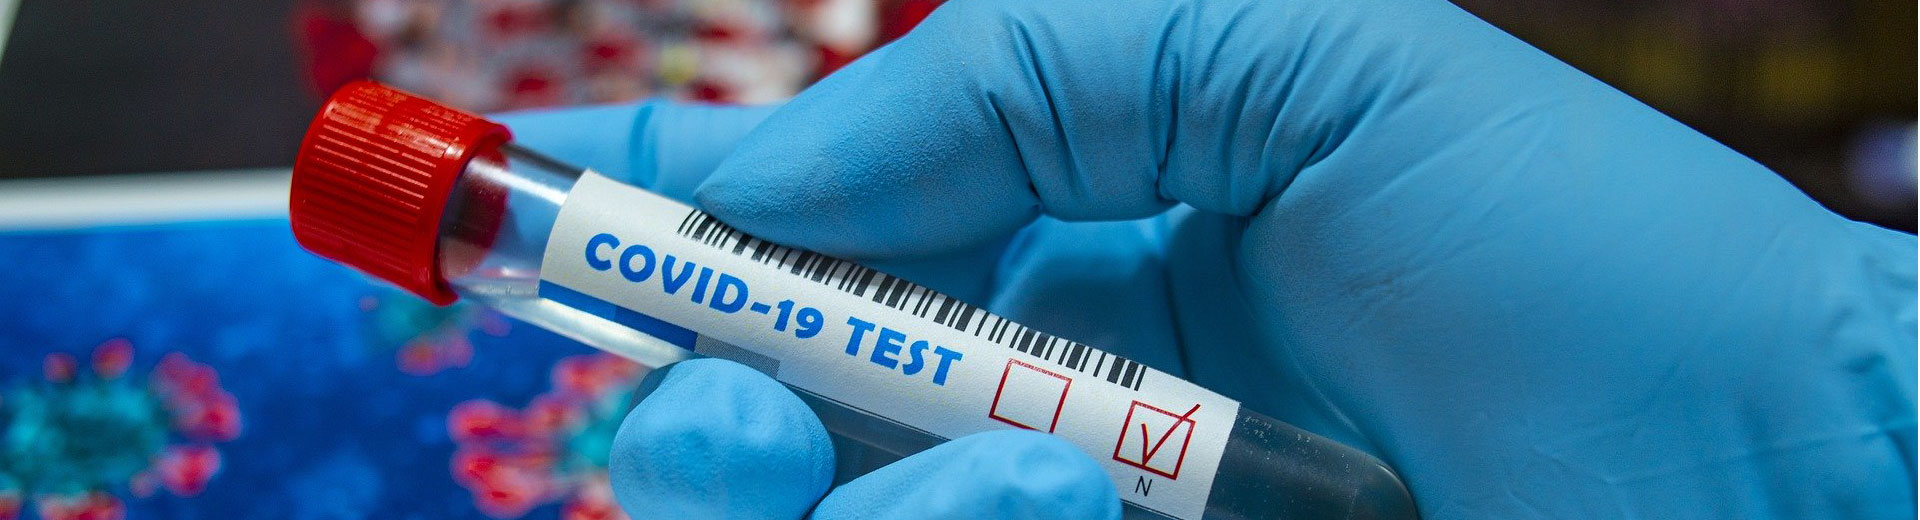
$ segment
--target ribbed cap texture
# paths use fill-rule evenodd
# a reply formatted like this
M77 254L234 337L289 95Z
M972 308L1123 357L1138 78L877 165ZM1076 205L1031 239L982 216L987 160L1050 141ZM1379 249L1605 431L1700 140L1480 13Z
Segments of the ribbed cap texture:
M468 160L481 153L491 154L511 136L503 125L373 82L361 81L343 87L328 100L308 130L294 165L289 214L296 239L310 251L390 282L441 306L456 299L437 267L435 250L440 221L455 183Z

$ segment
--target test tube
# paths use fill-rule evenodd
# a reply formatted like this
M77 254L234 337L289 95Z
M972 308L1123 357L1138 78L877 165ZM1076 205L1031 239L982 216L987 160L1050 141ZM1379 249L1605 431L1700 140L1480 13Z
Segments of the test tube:
M903 457L964 434L1017 427L1051 433L1077 445L1100 463L1118 489L1126 518L1217 519L1292 518L1417 518L1413 500L1397 475L1376 457L1242 407L1228 398L1128 359L1018 324L911 282L866 267L752 237L690 206L515 146L505 126L372 82L356 82L334 93L308 130L294 168L289 215L296 238L309 250L395 284L441 306L461 298L654 368L702 355L730 359L769 374L799 395L837 438L859 442L864 448Z

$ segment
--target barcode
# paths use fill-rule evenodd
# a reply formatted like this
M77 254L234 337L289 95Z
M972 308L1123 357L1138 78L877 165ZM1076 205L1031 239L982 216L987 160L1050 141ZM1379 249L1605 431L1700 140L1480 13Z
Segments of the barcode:
M1146 367L1134 361L1023 326L917 284L850 262L772 243L744 233L699 210L691 210L677 227L677 234L703 244L766 265L858 297L868 298L875 302L1049 361L1065 368L1087 374L1138 391L1147 372Z

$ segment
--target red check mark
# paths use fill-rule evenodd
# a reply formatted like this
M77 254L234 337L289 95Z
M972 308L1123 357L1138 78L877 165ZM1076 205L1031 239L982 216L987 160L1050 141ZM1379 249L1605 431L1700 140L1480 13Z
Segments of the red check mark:
M1197 403L1188 412L1177 418L1156 443L1150 449L1146 444L1150 434L1144 422L1139 424L1142 434L1142 443L1143 453L1139 463L1144 465L1162 448L1173 433L1182 423L1191 423L1190 417L1201 407Z

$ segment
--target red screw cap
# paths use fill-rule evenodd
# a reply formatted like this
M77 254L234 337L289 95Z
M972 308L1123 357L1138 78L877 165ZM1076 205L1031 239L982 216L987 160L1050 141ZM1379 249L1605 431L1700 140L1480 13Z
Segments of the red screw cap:
M436 242L441 218L456 180L470 159L482 155L497 156L497 148L511 137L506 126L373 82L357 81L334 92L307 131L293 169L289 217L297 240L310 251L387 281L442 306L457 299L436 265Z

